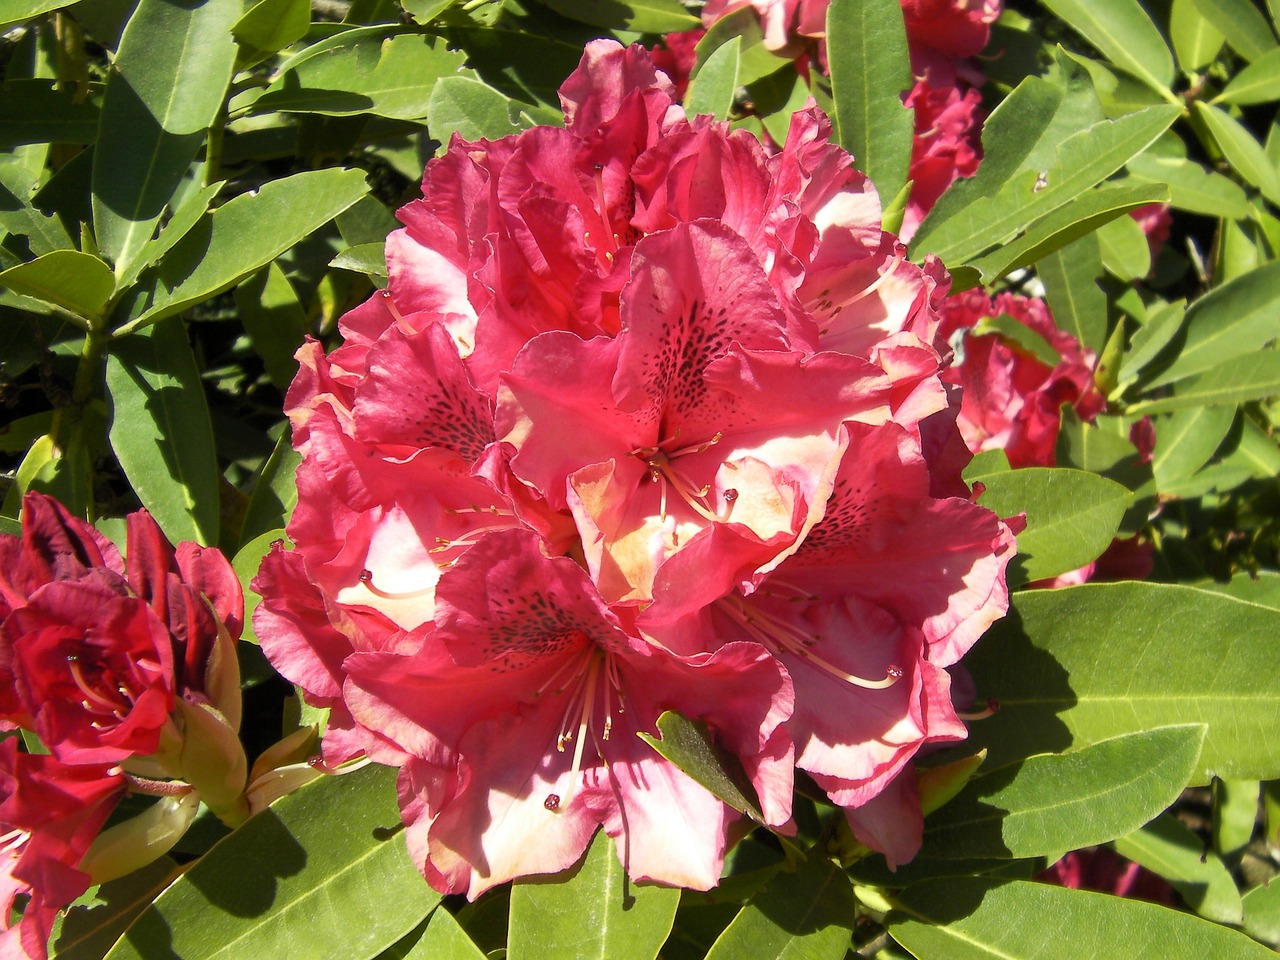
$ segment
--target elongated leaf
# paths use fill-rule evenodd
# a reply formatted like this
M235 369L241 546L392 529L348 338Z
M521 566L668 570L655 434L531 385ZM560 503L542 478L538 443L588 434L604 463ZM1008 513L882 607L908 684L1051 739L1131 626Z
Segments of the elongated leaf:
M671 930L679 900L679 890L629 881L616 855L613 842L601 829L596 835L581 862L568 873L555 878L534 878L517 881L512 889L507 952L508 960L541 960L552 957L568 960L654 960Z
M1063 469L1028 468L973 478L987 486L978 502L1004 517L1026 512L1027 529L1018 535L1018 555L1009 567L1009 584L1045 579L1080 567L1097 558L1111 541L1133 495L1118 483L1083 471Z
M983 696L994 696L1001 706L995 716L973 724L965 752L984 746L991 750L988 763L996 767L1037 753L1055 752L1129 733L1193 720L1210 726L1195 778L1203 783L1212 775L1265 779L1280 776L1280 762L1268 736L1280 721L1280 661L1272 655L1280 612L1193 587L1127 582L1016 594L1014 614L995 625L964 661Z
M98 317L103 311L114 287L114 279L110 267L97 257L75 250L55 250L29 261L0 272L0 285L18 293L60 306L85 319Z
M1105 342L1107 326L1106 297L1096 283L1103 271L1097 237L1086 235L1037 260L1037 274L1045 286L1048 303L1059 327L1073 334L1082 345L1099 352Z
M676 0L541 0L546 6L571 19L601 27L647 33L663 34L693 29L699 26L699 22Z
M1218 173L1207 170L1198 163L1184 158L1155 156L1143 153L1128 162L1128 171L1136 178L1168 185L1170 204L1176 208L1209 216L1242 219L1250 216L1250 207L1244 190L1232 180Z
M1224 362L1252 354L1280 334L1275 320L1280 306L1280 262L1273 262L1236 278L1199 299L1188 309L1183 326L1185 337L1175 360L1149 382L1152 387L1168 384L1208 370Z
M1110 274L1129 283L1144 278L1151 270L1151 252L1149 243L1143 229L1132 217L1119 216L1101 225L1097 231L1104 265ZM1169 195L1161 189L1165 200Z
M210 205L227 181L217 181L196 192L181 202L155 240L147 245L116 278L116 290L122 290L131 286L144 269L163 258L200 220L209 210Z
M1170 18L1170 34L1180 65L1185 73L1199 70L1212 62L1223 45L1225 38L1209 19L1198 10L1193 0L1173 0Z
M26 239L31 253L36 256L62 249L69 249L74 246L60 220L55 216L47 215L37 208L27 199L31 184L28 177L17 165L0 163L0 229Z
M385 35L382 31L351 30L327 45L322 55L309 56L284 72L253 105L254 112L277 110L340 116L370 113L403 121L426 117L433 89L438 78L456 76L462 68L464 54L449 49L442 38L420 34Z
M172 319L115 343L107 361L107 391L111 410L110 443L135 492L173 543L190 539L206 545L217 542L219 510L219 476L210 417L199 372L181 320Z
M329 262L330 266L365 274L375 281L382 280L381 286L385 286L388 273L385 252L385 241L356 244L342 251Z
M0 0L0 28L6 28L14 24L22 23L47 12L72 5L61 0Z
M1240 106L1271 102L1280 99L1280 47L1268 52L1238 73L1229 83L1219 96L1214 98L1214 102L1224 102Z
M98 960L115 943L129 923L163 891L179 872L179 867L171 858L164 856L141 869L96 888L71 907L56 926L50 945L50 957L54 960Z
M248 53L248 59L259 59L280 50L305 36L310 26L311 4L306 0L260 0L248 9L232 27L233 36L243 49L242 60Z
M1256 5L1249 0L1192 0L1196 7L1219 30L1225 35L1227 41L1241 56L1250 61L1256 60L1278 46L1270 25Z
M299 369L294 355L306 336L306 317L296 293L281 268L273 263L236 287L235 297L242 321L256 353L263 359L267 374L277 388L285 392Z
M1100 182L1153 142L1181 113L1173 106L1156 106L1113 120L1104 120L1073 135L1061 144L1056 165L1037 174L1028 170L1013 177L995 196L979 198L936 226L926 222L932 229L922 237L918 234L912 250L913 258L932 251L949 264L961 264L973 259L991 247L1006 242L1041 216L1050 214Z
M1194 771L1205 733L1203 724L1165 727L1110 739L1063 754L1034 756L1016 764L974 777L958 796L926 821L923 855L940 859L1052 856L1061 851L1094 845L1133 832L1162 811L1178 797Z
M1271 163L1261 145L1244 126L1221 110L1203 102L1196 102L1195 108L1221 150L1227 161L1235 171L1273 203L1280 204L1280 174Z
M788 60L769 50L765 45L759 14L752 8L742 8L719 18L707 31L705 35L696 45L694 75L714 52L735 37L740 39L739 59L737 79L739 85L751 84L791 65Z
M441 907L433 911L427 922L410 945L399 944L380 955L379 960L485 960L485 956L458 923L449 911Z
M1086 0L1043 0L1045 6L1068 23L1114 63L1140 79L1154 89L1166 95L1174 80L1174 68L1171 54L1159 32L1137 0L1109 0L1105 4Z
M1224 362L1198 376L1178 384L1174 396L1142 401L1129 406L1127 412L1135 416L1151 413L1188 409L1192 407L1239 403L1280 394L1280 351L1269 349L1252 355Z
M256 816L220 842L173 885L139 918L110 952L108 960L149 960L179 956L186 960L239 960L250 957L330 957L357 960L373 957L418 924L441 898L420 877L406 850L395 799L394 770L374 766L354 773L315 780Z
M454 132L469 140L495 139L517 132L520 128L511 121L510 100L500 92L478 80L460 76L441 78L432 89L429 107L429 128L433 137L446 144Z
M1236 410L1230 406L1194 407L1160 418L1156 425L1158 441L1151 461L1158 488L1162 491L1191 476L1208 462L1226 436L1236 416Z
M1274 954L1241 933L1184 913L1140 901L1044 884L1018 881L1006 883L980 879L953 879L920 884L905 891L899 898L899 910L888 917L889 934L921 960L1101 960L1117 956L1130 960L1202 960L1209 957L1237 960L1261 960Z
M739 83L738 77L742 42L740 37L734 37L713 52L691 78L685 101L686 112L691 116L708 114L722 120L727 118L733 106Z
M0 86L0 148L7 149L17 145L35 143L92 143L97 136L99 108L92 101L74 102L70 92L57 89L54 81L43 79L27 80L9 80Z
M1197 913L1215 922L1240 925L1242 917L1241 897L1234 880L1220 858L1204 849L1202 840L1172 814L1161 815L1139 830L1114 842L1117 852L1169 881Z
M362 171L330 169L301 173L265 184L258 192L238 196L202 220L181 239L158 267L154 293L149 302L135 306L137 316L128 323L133 330L229 289L359 200L367 192Z
M758 822L764 822L756 793L737 758L717 746L703 724L688 719L671 711L666 711L658 719L659 738L642 732L638 735L659 753L731 807L750 816Z
M1273 945L1280 944L1280 883L1272 882L1249 891L1243 898L1243 925L1245 930L1256 938Z
M841 960L848 950L856 906L848 878L833 864L815 852L792 874L779 874L766 889L743 908L715 942L705 960L736 960L741 957L756 960Z
M271 455L263 466L254 486L247 506L240 541L244 543L270 531L286 526L297 501L296 471L302 456L293 450L290 440L290 431L286 428L281 434Z
M837 142L853 155L856 165L872 179L883 197L893 197L906 182L911 152L913 121L911 112L902 106L901 94L913 87L902 11L898 0L831 0L827 13L827 37Z
M99 136L93 159L93 220L98 247L122 274L152 236L154 228L221 108L233 73L236 48L229 29L242 13L242 0L141 0L125 28L104 95Z

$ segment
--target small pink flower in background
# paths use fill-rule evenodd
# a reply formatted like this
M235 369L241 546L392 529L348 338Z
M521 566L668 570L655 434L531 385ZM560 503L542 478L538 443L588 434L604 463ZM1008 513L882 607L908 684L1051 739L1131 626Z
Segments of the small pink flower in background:
M927 47L955 58L972 57L981 52L990 39L990 27L999 17L1003 8L1003 0L901 0L909 39L913 46Z
M91 877L77 868L125 790L125 778L119 768L100 763L65 764L50 756L19 753L17 737L0 741L0 930L0 956L44 960L55 916L90 887ZM18 898L26 898L19 923L10 923Z
M1173 222L1169 203L1151 203L1130 211L1129 216L1137 222L1146 235L1153 263L1170 236Z
M538 128L497 141L455 141L424 172L422 198L399 211L405 227L388 238L389 287L339 321L346 342L328 355L309 342L286 405L302 460L290 539L263 562L255 627L270 660L332 716L323 749L330 763L364 755L401 768L400 804L414 858L436 889L474 895L509 878L569 867L599 827L614 837L630 876L701 888L715 884L742 818L638 740L666 709L700 720L752 779L769 825L787 831L794 766L813 772L870 842L899 862L913 854L920 832L910 761L922 745L961 738L945 671L1008 606L1003 573L1013 549L1009 527L968 499L952 404L934 345L949 279L935 259L916 267L880 222L879 198L812 106L795 114L786 144L771 154L753 137L705 117L687 118L644 50L596 41L561 90L567 126Z
M1067 853L1047 870L1034 879L1068 888L1087 890L1169 906L1173 906L1177 903L1174 891L1168 882L1137 864L1125 859L1106 847L1094 847Z
M944 321L940 333L945 339L976 326L983 317L1009 316L1035 333L1058 357L1056 364L1034 355L1029 349L997 333L963 335L960 358L944 373L944 379L963 388L958 426L972 452L994 449L1004 450L1012 466L1053 466L1062 406L1071 405L1082 420L1092 421L1106 406L1093 381L1093 370L1096 360L1094 353L1056 325L1045 302L1005 292L992 297L976 289L948 298L943 308Z

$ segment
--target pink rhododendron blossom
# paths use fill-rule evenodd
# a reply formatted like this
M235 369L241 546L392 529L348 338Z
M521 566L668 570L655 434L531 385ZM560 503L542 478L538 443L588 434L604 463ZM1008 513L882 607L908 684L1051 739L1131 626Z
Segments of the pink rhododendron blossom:
M75 763L110 762L157 752L178 698L205 704L231 695L238 705L239 690L226 691L219 668L235 655L231 645L242 629L243 603L239 582L226 559L217 550L187 543L174 551L149 515L141 511L128 517L128 567L115 546L48 496L30 492L23 501L23 537L0 536L0 593L4 616L0 623L0 671L11 678L2 714L8 723L32 728L58 759Z
M1009 527L973 502L959 475L967 460L936 344L949 279L939 263L908 264L902 243L881 228L879 198L812 106L795 114L787 142L772 154L748 133L682 111L644 49L597 41L561 89L566 127L542 127L496 141L454 141L424 172L423 197L399 211L404 227L388 239L389 287L339 321L345 342L330 353L308 342L286 404L301 462L290 538L263 561L255 626L268 658L316 704L332 710L323 750L331 764L361 755L400 767L400 804L412 855L435 888L473 896L512 877L563 870L579 857L597 828L609 833L631 877L706 889L718 880L727 848L747 829L740 816L638 739L669 709L701 722L751 779L768 826L789 831L794 767L810 771L874 846L903 861L918 845L919 803L901 776L922 746L962 738L946 670L1008 606L1003 573L1013 549Z
M1151 257L1153 262L1169 239L1173 222L1169 203L1151 203L1130 211L1129 216L1138 223L1146 236Z
M1066 853L1048 869L1035 878L1039 881L1074 889L1086 890L1175 907L1177 901L1176 894L1167 881L1137 864L1125 859L1106 847L1093 847Z
M0 742L0 931L0 957L44 960L55 916L90 887L91 878L77 867L125 790L124 774L106 764L65 764L50 756L19 753L19 741L12 737ZM12 925L11 921L18 897L26 897L20 921Z
M1092 421L1106 406L1093 381L1096 356L1058 326L1042 300L1004 292L992 298L977 288L948 299L943 309L942 335L947 338L975 327L981 319L1008 316L1029 329L1048 352L1056 353L1056 362L1034 354L1030 348L998 333L963 334L960 357L945 373L943 378L964 388L958 425L971 451L1004 449L1012 466L1053 466L1062 407L1069 404L1084 421Z

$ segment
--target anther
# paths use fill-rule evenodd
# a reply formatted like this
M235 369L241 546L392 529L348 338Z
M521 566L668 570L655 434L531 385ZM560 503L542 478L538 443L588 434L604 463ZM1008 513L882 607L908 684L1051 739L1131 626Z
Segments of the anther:
M723 493L723 497L726 503L734 503L738 497L738 491L734 488L728 488Z

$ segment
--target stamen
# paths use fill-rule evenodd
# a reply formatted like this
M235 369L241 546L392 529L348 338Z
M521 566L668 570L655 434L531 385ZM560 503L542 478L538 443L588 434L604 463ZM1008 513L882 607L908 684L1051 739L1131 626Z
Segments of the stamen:
M121 708L126 708L132 698L128 689L122 685L118 685L119 691L125 699L125 704L107 698L101 691L90 686L84 676L80 666L78 656L72 655L66 658L69 671L75 684L85 698L81 703L88 711L100 713L104 712L114 714Z
M399 592L382 590L373 583L373 572L366 568L362 570L359 576L360 582L374 595L387 600L400 600L421 598L430 594L434 589L434 585L416 590Z
M887 269L878 275L877 279L861 290L837 304L830 304L830 312L835 313L862 300L873 293L887 280L892 277L903 261L905 255L899 252L895 254Z
M986 709L978 711L956 711L957 718L967 721L975 721L989 718L999 711L1000 707L998 700L993 696L986 701Z

